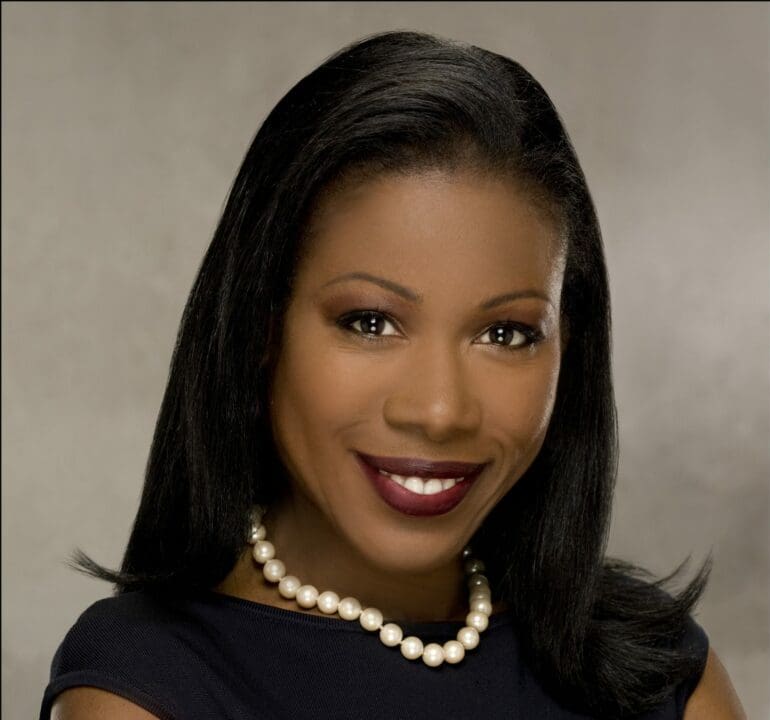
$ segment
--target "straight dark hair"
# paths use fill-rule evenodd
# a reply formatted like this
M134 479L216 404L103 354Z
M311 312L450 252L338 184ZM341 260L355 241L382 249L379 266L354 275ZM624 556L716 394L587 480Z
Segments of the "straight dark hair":
M531 467L485 520L471 543L486 562L495 597L510 606L524 653L540 681L566 706L605 717L629 717L654 708L672 692L674 685L696 672L702 661L681 645L689 615L706 584L711 558L679 595L662 590L672 576L655 582L640 569L605 557L617 458L617 429L611 370L609 293L600 231L590 193L571 142L545 90L521 65L503 56L470 45L415 32L385 32L345 47L296 84L267 116L247 152L184 310L148 463L141 502L120 572L105 569L78 550L74 558L80 570L115 583L118 593L139 589L176 592L216 586L231 570L244 546L251 506L272 502L285 486L285 473L274 450L267 410L270 379L293 276L308 222L322 192L381 173L407 173L430 169L470 169L510 179L559 224L567 253L561 305L569 337L563 357L554 411L542 449Z

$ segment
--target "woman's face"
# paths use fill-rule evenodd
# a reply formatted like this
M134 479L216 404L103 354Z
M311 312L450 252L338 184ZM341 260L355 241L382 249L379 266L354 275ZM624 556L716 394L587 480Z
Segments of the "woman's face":
M434 569L456 557L491 510L519 479L540 450L554 404L562 347L559 300L563 276L563 256L556 228L511 183L475 173L434 171L403 176L389 175L346 187L322 200L315 214L286 315L281 347L271 387L273 432L277 448L288 471L292 494L300 493L340 537L373 566L393 572L419 572Z

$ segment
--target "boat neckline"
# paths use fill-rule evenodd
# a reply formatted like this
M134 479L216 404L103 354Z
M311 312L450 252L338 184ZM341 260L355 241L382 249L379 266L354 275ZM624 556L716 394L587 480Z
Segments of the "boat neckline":
M214 590L209 589L202 592L201 596L210 601L239 608L277 620L293 622L317 627L369 634L358 622L348 621L335 615L326 617L300 611L276 607L268 604L231 595ZM396 623L406 632L420 632L424 634L441 633L458 630L466 625L463 620L409 621L389 620ZM489 625L486 631L512 623L512 615L508 609L489 616Z

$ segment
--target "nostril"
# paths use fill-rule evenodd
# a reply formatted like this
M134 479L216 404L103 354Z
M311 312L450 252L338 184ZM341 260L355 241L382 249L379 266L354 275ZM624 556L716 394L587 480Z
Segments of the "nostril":
M468 433L477 430L481 422L481 406L478 401L466 398L445 398L429 401L421 401L419 395L404 394L391 396L384 402L383 413L386 422L393 427L419 430L432 439L440 440L458 433Z

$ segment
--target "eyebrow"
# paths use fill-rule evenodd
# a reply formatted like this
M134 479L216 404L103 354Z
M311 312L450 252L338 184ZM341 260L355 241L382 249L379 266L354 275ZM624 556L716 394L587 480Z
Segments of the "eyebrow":
M334 278L323 285L325 287L342 282L350 280L362 280L372 283L390 291L412 302L421 302L422 298L419 294L401 285L389 280L375 276L365 272L352 272Z
M550 297L546 294L537 290L531 289L506 293L491 298L481 303L480 308L484 311L512 301L523 298L534 298L541 299L550 305L554 305Z
M336 277L325 283L322 287L326 287L343 282L353 280L360 280L372 283L390 291L412 302L422 302L422 296L418 293L395 282L364 272L351 272ZM488 310L509 302L524 298L535 298L540 299L553 306L551 298L545 293L532 289L510 292L495 296L482 302L479 307L483 310Z

